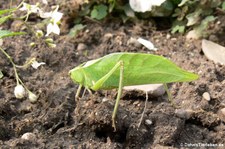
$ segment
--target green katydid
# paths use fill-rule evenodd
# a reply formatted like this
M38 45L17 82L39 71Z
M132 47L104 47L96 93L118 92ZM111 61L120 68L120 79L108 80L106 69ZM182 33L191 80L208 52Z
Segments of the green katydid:
M173 63L167 59L161 56L151 54L122 52L120 53L113 53L105 56L101 58L89 61L78 66L73 69L69 72L70 76L74 82L80 84L76 94L76 99L79 95L83 85L88 91L89 89L96 91L100 89L110 90L108 89L118 88L118 92L114 109L112 116L112 125L115 130L115 119L122 91L123 86L139 85L148 84L166 83L179 82L184 82L196 80L198 77L198 75L186 71L180 68Z

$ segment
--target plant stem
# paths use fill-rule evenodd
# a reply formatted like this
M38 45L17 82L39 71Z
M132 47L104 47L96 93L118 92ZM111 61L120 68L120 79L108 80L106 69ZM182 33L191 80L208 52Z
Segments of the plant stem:
M15 63L14 63L12 59L8 54L9 53L5 52L5 49L4 51L1 47L0 49L2 52L9 60L13 66L14 71L16 79L17 85L21 84L19 83L20 81L19 82L20 79L17 72ZM21 82L22 82L22 81L21 80Z
M5 50L1 48L0 49L2 52L9 60L13 66L14 71L16 79L17 85L22 84L23 87L29 92L31 92L26 86L21 79L20 79L16 69L17 65L13 62L12 58L9 56L7 52L5 52Z

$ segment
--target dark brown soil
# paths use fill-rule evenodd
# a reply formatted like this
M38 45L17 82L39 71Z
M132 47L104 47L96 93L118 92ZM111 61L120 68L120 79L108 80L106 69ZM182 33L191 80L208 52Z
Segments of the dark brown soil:
M29 57L36 57L38 61L47 63L36 70L32 68L24 69L18 69L20 76L28 88L40 96L36 104L31 104L28 99L17 100L13 93L16 82L12 66L5 56L0 52L0 68L3 72L4 78L0 80L0 144L1 148L93 148L167 148L192 148L200 144L202 148L207 148L202 145L224 145L225 147L225 116L219 111L225 107L225 66L216 64L206 58L201 50L201 40L187 40L183 35L175 35L167 36L170 34L168 30L156 30L146 22L140 21L123 23L117 19L109 19L102 22L100 24L86 19L82 22L87 26L75 37L68 37L67 35L71 25L68 21L73 15L65 13L72 8L64 4L63 10L66 19L61 26L63 33L59 36L53 36L58 47L54 48L50 48L42 42L34 47L30 47L29 43L37 40L30 34L4 39L3 48L12 56L15 63L21 66ZM89 60L101 57L107 54L115 52L134 52L151 53L165 56L184 69L197 73L201 77L196 81L185 83L176 83L170 84L170 90L172 94L174 102L179 105L178 109L174 108L168 100L166 95L155 98L151 98L147 104L147 108L140 128L137 127L145 104L145 95L139 95L132 93L124 96L120 102L119 109L116 120L116 127L118 131L114 132L111 126L111 116L115 101L116 94L116 90L104 91L95 92L92 96L88 93L78 101L75 101L75 95L78 85L73 83L68 74L69 70L82 63ZM224 38L225 24L225 16L219 16L218 18L221 23L212 25L212 29L210 39L215 41L222 45L225 45ZM151 40L159 50L155 52L150 51L144 47L136 46L128 43L128 39L132 38L141 37ZM22 27L18 21L12 21L3 27L12 30L19 31ZM28 140L21 139L21 136L27 132L32 132L36 136ZM205 92L209 92L211 99L210 101L205 100L202 95ZM40 23L40 20L34 18L31 22L32 24ZM84 48L80 48L78 44L84 44ZM1 6L7 8L7 3ZM103 102L103 98L110 99Z

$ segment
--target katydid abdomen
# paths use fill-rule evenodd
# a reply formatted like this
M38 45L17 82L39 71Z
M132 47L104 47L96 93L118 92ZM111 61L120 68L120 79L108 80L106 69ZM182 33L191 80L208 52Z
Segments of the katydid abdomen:
M180 68L170 61L164 57L150 54L136 53L113 53L98 59L90 61L70 71L72 80L88 88L92 88L95 82L96 82L109 72L118 62L122 61L124 69L123 82L123 86L150 84L162 83L181 82L191 81L198 78L198 76L192 73L186 71ZM118 88L120 76L120 69L117 69L102 85L99 89L107 89ZM79 76L81 76L83 80L78 80Z

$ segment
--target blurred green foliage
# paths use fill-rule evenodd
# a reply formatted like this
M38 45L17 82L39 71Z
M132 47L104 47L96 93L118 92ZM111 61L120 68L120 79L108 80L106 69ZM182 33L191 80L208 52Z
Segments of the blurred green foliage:
M91 18L93 18L99 20L100 20L106 17L107 16L107 12L108 8L107 6L103 4L98 4L100 5L95 5L92 11L91 12Z
M0 30L0 39L3 38L12 36L21 35L25 34L25 32L12 32L8 30Z
M225 10L225 2L221 0L166 0L161 6L153 7L152 12L146 12L142 13L138 12L134 12L129 5L129 1L115 0L92 0L82 6L82 9L79 16L89 16L94 19L101 20L105 18L109 15L119 17L125 22L130 19L147 19L151 17L165 17L169 18L172 22L171 32L174 33L178 32L179 33L184 33L191 30L195 30L199 35L200 37L203 36L204 32L207 28L209 23L215 20L217 16L213 16L216 14L216 9L219 8L222 10Z
M204 30L206 30L208 26L208 24L216 19L216 17L214 16L216 9L222 5L222 0L182 0L177 6L172 16L172 18L173 16L175 21L173 22L172 33L178 32L180 33L184 33L187 28L190 29L194 30L198 35L200 37L204 36Z

